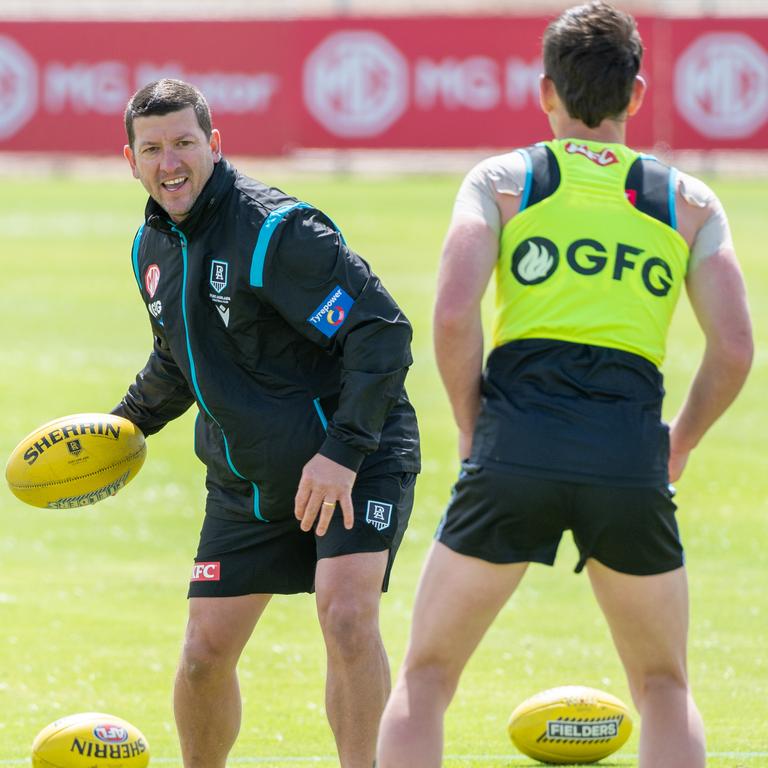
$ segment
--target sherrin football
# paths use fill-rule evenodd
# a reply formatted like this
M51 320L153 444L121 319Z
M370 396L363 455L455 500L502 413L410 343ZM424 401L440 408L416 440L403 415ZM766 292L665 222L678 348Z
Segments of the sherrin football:
M508 732L515 746L523 753L542 762L558 764L583 764L595 762L613 753L625 743L631 733L632 725L628 709L617 697L603 691L583 686L562 686L543 691L522 702L512 713L508 725Z
M59 719L44 728L36 737L32 746L32 768L145 768L149 762L149 747L146 739L138 729L127 721L113 715L98 713L78 713Z
M122 417L97 412L66 416L44 424L24 438L13 451L6 465L6 479L12 492L25 503L42 508L65 509L93 504L115 494L136 476L144 461L146 453L145 437L136 426Z

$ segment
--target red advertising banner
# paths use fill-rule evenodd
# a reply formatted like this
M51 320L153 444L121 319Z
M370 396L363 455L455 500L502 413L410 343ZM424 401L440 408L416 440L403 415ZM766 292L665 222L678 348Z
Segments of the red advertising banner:
M133 91L159 77L179 77L198 85L208 98L227 153L261 155L286 153L298 147L353 148L430 148L515 147L548 137L548 125L538 106L541 37L548 18L494 17L337 18L276 21L188 22L38 22L0 23L0 150L120 153L124 140L121 115ZM768 148L768 19L688 19L640 18L639 25L646 49L643 73L650 85L644 108L630 123L629 140L635 146L667 145L674 149Z
M674 111L667 122L668 136L660 128L661 138L675 148L710 149L743 148L768 148L768 19L730 19L678 20L671 24L669 39L671 67L668 73L671 105ZM659 71L656 80L664 74Z

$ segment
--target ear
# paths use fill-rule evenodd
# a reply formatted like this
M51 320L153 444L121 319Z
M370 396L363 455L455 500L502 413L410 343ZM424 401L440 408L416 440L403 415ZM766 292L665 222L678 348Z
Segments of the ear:
M554 83L547 75L541 73L539 80L539 101L541 108L546 114L550 114L555 108L558 98Z
M215 164L220 161L222 156L221 141L220 133L217 128L212 130L209 144L214 161Z
M643 76L637 75L633 84L632 92L627 110L627 115L632 116L636 114L642 105L647 88L647 84Z
M130 145L125 145L123 150L123 154L126 159L129 163L133 177L137 179L139 178L138 171L136 166L135 157Z

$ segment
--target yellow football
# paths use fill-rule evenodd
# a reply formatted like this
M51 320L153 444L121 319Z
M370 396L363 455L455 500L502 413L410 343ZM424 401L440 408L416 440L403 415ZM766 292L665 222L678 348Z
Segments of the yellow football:
M508 725L508 732L515 746L523 753L542 762L558 764L583 764L595 762L613 753L625 743L631 733L632 725L628 709L617 697L603 691L583 686L562 686L543 691L522 702L512 713Z
M36 737L32 746L32 768L145 768L149 762L149 747L146 739L138 729L127 721L113 715L98 713L78 713L59 719L44 728Z
M60 509L72 508L92 504L113 495L135 477L144 462L146 451L144 436L136 426L124 418L108 414L88 413L66 416L44 424L24 438L13 451L6 465L6 479L11 490L19 499L33 506Z

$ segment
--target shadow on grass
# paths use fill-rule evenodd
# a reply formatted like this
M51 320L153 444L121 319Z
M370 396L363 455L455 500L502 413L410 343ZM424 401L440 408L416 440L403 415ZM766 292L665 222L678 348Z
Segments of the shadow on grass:
M556 764L545 763L536 760L510 756L508 759L498 758L488 762L487 765L496 765L502 768L539 768ZM557 764L558 766L590 765L599 768L636 768L638 762L631 758L615 758L611 760L604 760L594 763L579 763ZM460 768L464 766L480 768L483 764L482 759L477 757L470 758L453 758L445 761L446 768Z
M628 759L623 760L601 761L594 763L586 764L582 763L556 764L560 766L588 765L595 766L597 768L636 768L637 762ZM515 760L511 760L504 764L507 768L542 768L542 766L555 765L548 763L544 763L534 760L523 762Z

